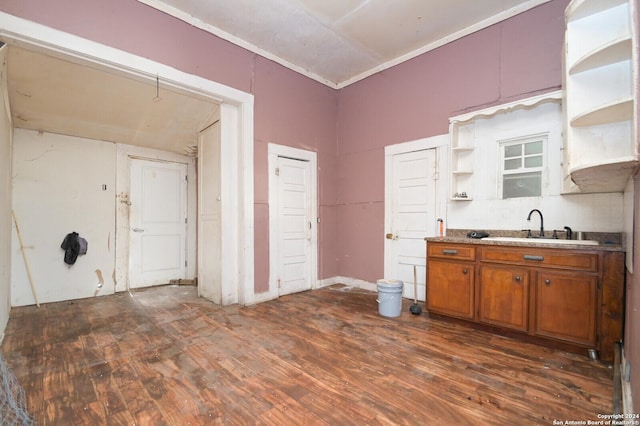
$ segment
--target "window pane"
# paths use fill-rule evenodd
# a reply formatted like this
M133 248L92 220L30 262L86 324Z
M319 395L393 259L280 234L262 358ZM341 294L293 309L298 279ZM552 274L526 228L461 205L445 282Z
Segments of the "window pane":
M522 151L522 147L521 143L516 145L511 145L505 146L505 158L514 157L520 156Z
M525 146L525 155L537 154L541 154L543 149L543 146L542 141L536 141L534 142L526 143Z
M521 167L521 158L517 158L513 159L509 159L505 160L504 165L504 169L507 170L513 170L517 169Z
M525 160L525 167L527 168L538 167L542 167L543 163L542 160L542 156L534 156L530 157L526 157Z
M533 172L531 173L522 173L503 176L503 198L529 197L534 196L541 196L541 172Z

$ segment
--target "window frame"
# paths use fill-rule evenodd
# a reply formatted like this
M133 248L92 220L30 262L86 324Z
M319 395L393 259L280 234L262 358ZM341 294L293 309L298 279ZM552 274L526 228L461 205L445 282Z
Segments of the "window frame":
M541 132L543 133L530 134L507 139L497 140L498 161L497 174L497 198L503 200L519 198L530 198L536 196L504 197L504 176L538 172L540 173L540 196L544 196L545 180L545 173L547 166L547 160L549 132ZM523 159L522 167L512 170L505 170L505 147L516 145L525 145L525 144L538 141L542 142L542 150L541 154L534 154L542 156L542 165L528 168L524 167L524 159L528 156L523 152L519 158Z

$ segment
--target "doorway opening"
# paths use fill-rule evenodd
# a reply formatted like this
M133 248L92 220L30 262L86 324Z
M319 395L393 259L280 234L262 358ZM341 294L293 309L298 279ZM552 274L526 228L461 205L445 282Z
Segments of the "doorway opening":
M222 164L222 188L228 188L229 195L222 205L223 216L226 220L225 227L235 237L221 242L223 250L231 261L222 265L225 277L232 277L228 284L234 288L233 296L226 303L255 304L253 277L254 254L253 247L253 95L229 87L194 75L185 73L166 65L59 31L0 12L0 19L4 22L0 32L0 41L33 51L44 52L50 56L66 58L71 62L102 70L134 80L156 85L159 80L172 90L195 97L206 98L219 104L224 113L221 118L228 128L236 130L224 133L221 142ZM128 245L121 245L123 238L116 238L115 253L128 253ZM116 291L126 291L126 281L116 279ZM124 265L116 265L116 269L126 269Z

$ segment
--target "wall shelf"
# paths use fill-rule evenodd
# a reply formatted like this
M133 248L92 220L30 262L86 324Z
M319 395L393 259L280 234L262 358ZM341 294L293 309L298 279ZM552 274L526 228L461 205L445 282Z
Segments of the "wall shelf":
M602 12L604 10L627 3L627 0L574 0L567 8L567 14L571 16L574 19L581 19L588 16Z
M637 119L638 112L636 75L637 63L636 52L637 36L633 17L636 12L634 0L572 0L565 12L566 27L565 44L564 104L566 120L565 155L565 182L574 182L581 192L614 192L623 190L629 178L638 166Z
M473 189L474 147L475 132L472 124L461 124L457 122L450 124L451 144L451 160L450 199L458 201L468 201L472 199Z
M631 60L632 41L630 35L626 35L601 46L599 46L586 54L575 62L571 67L569 71L570 74L575 74L626 60Z
M570 125L574 127L593 126L610 123L614 123L629 120L632 118L634 103L633 99L630 96L629 98L596 107L591 110L577 115L570 120Z

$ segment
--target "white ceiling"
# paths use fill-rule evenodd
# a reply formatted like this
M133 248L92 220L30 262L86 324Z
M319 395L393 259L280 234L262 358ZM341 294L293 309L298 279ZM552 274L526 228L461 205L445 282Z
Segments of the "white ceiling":
M551 0L232 0L138 0L143 3L165 12L275 61L335 88L340 88L449 42Z
M550 0L138 0L179 18L334 88L340 88L453 40ZM9 102L15 127L161 149L172 152L193 154L198 132L215 120L219 111L215 101L188 94L154 81L141 79L48 51L34 51L10 45L8 61ZM157 88L160 100L155 101Z

